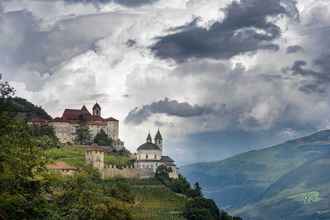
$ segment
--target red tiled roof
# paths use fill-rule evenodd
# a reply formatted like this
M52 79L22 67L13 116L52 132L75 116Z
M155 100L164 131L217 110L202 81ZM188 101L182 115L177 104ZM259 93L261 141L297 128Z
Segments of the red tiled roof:
M48 169L57 170L77 170L77 168L69 165L67 163L60 161L50 164L48 164L47 167Z
M118 121L118 120L112 117L105 119L107 121Z
M118 120L112 117L105 119L100 116L93 115L89 112L85 106L84 106L80 109L82 110L76 109L65 109L61 118L58 118L58 117L53 120L53 122L76 122L82 120L83 120L89 123L96 123L96 124L100 123L104 123L108 121L118 121Z
M35 117L31 119L31 122L34 123L46 123L49 121L45 119L40 117Z
M65 110L62 116L62 119L66 121L75 120L90 119L88 118L92 116L91 115L87 110L87 112L85 111L73 109L65 109Z

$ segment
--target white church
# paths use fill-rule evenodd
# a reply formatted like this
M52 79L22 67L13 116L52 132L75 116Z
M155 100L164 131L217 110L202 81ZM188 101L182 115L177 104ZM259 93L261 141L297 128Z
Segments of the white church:
M177 173L177 168L173 159L172 159L168 156L164 156L163 153L163 139L161 134L159 130L158 130L156 134L154 140L154 144L153 142L150 133L148 135L145 143L141 145L137 148L137 153L136 157L135 168L140 169L151 169L155 172L160 165L164 165L169 168L171 169L171 171L168 175L172 178L177 178L178 174Z

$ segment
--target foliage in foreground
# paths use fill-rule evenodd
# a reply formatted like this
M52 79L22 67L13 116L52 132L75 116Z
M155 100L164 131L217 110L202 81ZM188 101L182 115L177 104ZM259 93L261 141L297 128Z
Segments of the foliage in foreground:
M87 167L82 168L78 174L72 177L68 177L64 178L48 172L46 168L47 160L43 149L38 146L37 142L30 132L30 127L23 123L12 119L1 113L0 118L0 219L109 219L128 220L132 218L127 207L133 200L128 187L118 183L110 184L102 180L99 176L97 172Z
M23 121L19 121L16 117L11 117L11 114L6 111L5 100L11 96L9 85L0 81L0 89L7 90L0 93L1 97L0 102L0 219L8 220L25 219L50 219L54 220L61 219L96 219L131 220L131 215L127 207L132 203L132 198L129 187L118 183L110 184L102 180L97 172L88 167L82 167L79 173L72 177L63 177L49 172L46 168L46 164L49 162L45 154L45 147L43 142L40 143L36 133L40 134L45 131L35 131Z

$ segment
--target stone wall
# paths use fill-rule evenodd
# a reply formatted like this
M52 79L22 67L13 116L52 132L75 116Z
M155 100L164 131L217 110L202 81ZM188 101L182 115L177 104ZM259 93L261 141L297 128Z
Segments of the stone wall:
M76 129L79 125L80 124L65 122L51 122L48 124L53 127L56 135L61 143L74 143ZM119 140L119 125L118 121L111 121L106 123L100 124L89 124L88 126L90 130L92 138L94 138L98 132L100 132L102 128L107 134L109 136L115 141ZM121 149L124 147L119 145L117 146Z
M143 169L139 169L135 168L132 166L127 167L119 168L113 165L106 165L103 170L100 170L102 173L103 178L139 178L137 179L149 178L154 177L155 173L154 173L153 169L147 169L149 168Z
M61 143L73 143L74 141L76 126L78 125L65 122L51 122L50 124L54 129L55 134Z
M109 121L107 124L107 131L106 131L109 136L114 140L118 140L119 138L119 122L117 121Z

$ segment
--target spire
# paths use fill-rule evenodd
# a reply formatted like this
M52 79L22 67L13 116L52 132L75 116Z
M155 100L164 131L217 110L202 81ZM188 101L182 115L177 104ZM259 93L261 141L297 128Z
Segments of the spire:
M163 148L163 141L162 136L159 130L159 128L155 136L154 140L156 145L162 150Z
M147 143L152 143L152 139L149 131L146 141L147 139Z
M85 111L88 112L88 110L84 104L81 109L81 111Z
M162 136L159 130L159 128L156 134L155 139L156 140L162 140Z
M93 109L97 109L95 108L101 109L100 105L96 102L94 106L93 105Z
M101 116L101 109L100 105L96 102L96 103L93 107L93 115L96 116Z

